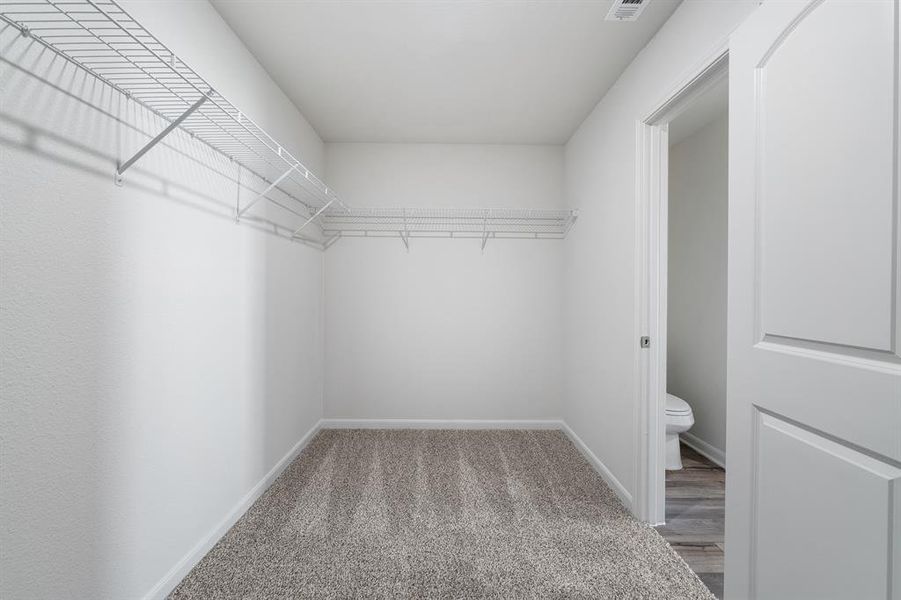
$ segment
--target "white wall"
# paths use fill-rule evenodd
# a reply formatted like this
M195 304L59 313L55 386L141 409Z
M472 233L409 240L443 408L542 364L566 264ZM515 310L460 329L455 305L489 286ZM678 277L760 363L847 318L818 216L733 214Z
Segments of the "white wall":
M0 36L4 58L25 70L0 63L0 208L0 311L2 410L0 458L0 596L7 598L141 598L212 530L320 418L322 397L321 252L233 222L236 184L226 176L234 168L179 132L131 169L122 188L113 185L114 161L149 139L129 131L128 124L156 134L162 124L8 27ZM322 164L322 142L206 2L127 2L124 6L244 110L317 170Z
M670 149L669 172L669 221L667 355L667 391L682 398L692 406L695 424L688 433L724 456L726 445L726 326L728 192L728 124L725 113Z
M564 418L630 493L634 494L635 488L638 381L636 307L636 124L705 57L757 6L756 0L722 2L718 0L694 0L683 3L632 63L573 136L565 150L565 180L567 205L581 210L579 220L565 243L565 325Z
M408 254L399 238L371 239L341 239L326 252L326 416L345 418L477 419L535 419L559 417L562 361L562 242L554 240L490 240L483 255L478 240L412 239ZM412 144L326 144L326 171L328 183L351 204L363 206L482 206L561 207L562 201L563 152L560 146L434 145Z

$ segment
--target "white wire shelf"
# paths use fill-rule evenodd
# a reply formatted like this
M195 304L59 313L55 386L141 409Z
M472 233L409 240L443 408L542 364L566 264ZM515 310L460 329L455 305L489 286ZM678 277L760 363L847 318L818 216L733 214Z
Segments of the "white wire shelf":
M326 210L321 216L321 226L324 235L333 240L336 236L365 237L399 236L407 246L411 237L427 237L476 238L481 239L483 248L489 239L511 238L524 239L563 239L577 219L577 210L493 208L361 208L349 207L344 210Z
M261 195L237 210L242 217L257 201L276 191L300 204L305 215L331 204L343 206L335 193L271 136L213 89L209 84L112 0L3 0L0 10L0 19L123 94L171 124L130 158L119 163L116 174L118 178L149 149L177 127L231 159L261 179Z
M255 197L236 206L236 219L253 216L250 211L262 201L268 201L300 218L300 225L287 228L293 238L303 239L325 249L343 236L370 237L398 236L408 248L410 237L480 238L483 250L489 238L562 239L576 220L576 211L539 209L399 208L352 208L343 203L331 189L251 119L220 95L200 76L112 0L3 0L0 6L0 20L95 77L170 124L116 168L116 182L121 184L123 174L155 145L178 127L258 177Z

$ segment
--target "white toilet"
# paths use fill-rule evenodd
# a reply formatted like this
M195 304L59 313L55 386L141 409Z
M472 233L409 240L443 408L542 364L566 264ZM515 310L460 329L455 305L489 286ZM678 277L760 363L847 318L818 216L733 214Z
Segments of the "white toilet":
M666 449L666 470L677 470L682 469L679 434L689 430L694 423L692 409L686 401L672 394L667 394L665 411L666 415Z

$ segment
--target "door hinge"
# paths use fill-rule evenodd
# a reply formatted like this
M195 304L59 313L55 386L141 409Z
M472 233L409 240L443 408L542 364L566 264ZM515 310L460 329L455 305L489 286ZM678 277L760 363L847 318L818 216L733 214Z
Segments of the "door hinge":
M649 348L650 346L650 337L648 336L644 336L640 337L640 347L643 348Z

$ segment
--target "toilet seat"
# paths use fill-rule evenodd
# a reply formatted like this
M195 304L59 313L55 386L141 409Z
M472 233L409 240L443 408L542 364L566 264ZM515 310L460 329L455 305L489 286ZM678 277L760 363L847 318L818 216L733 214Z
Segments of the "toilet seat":
M670 416L683 416L692 414L692 409L683 399L671 394L667 394L665 410L666 414Z

